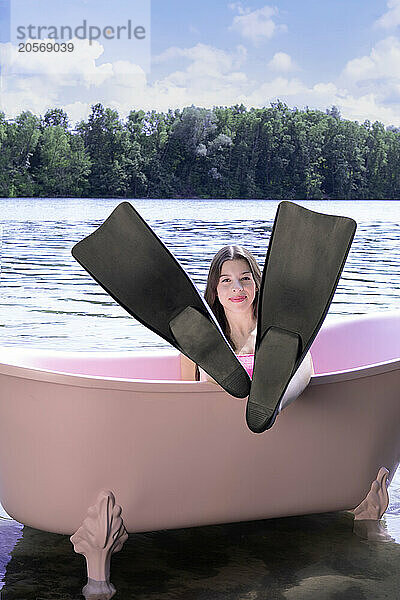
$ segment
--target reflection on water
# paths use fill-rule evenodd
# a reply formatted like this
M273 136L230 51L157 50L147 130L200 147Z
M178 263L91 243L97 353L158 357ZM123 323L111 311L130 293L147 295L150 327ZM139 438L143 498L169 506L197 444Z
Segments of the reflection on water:
M373 600L398 598L400 546L392 543L381 544L366 542L352 534L352 517L347 513L329 513L325 514L137 534L131 534L121 551L114 555L111 562L111 580L117 589L117 598L128 600L249 600L255 599L310 600ZM68 537L39 531L25 527L14 545L3 582L2 597L6 600L78 600L80 591L86 580L83 557L74 553ZM0 522L0 536L5 532Z

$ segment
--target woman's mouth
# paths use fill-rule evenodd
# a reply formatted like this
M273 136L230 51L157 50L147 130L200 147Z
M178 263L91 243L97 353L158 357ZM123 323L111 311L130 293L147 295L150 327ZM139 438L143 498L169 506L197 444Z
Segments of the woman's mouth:
M238 297L233 297L229 298L229 300L235 303L239 303L244 301L246 300L246 296L236 296Z

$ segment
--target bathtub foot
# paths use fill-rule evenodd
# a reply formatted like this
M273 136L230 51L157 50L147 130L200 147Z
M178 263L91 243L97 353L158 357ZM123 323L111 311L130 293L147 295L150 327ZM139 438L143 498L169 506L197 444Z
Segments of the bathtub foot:
M382 524L381 519L389 503L389 498L387 488L387 479L389 472L386 468L381 467L365 499L353 510L354 518L353 532L360 537L372 541L393 541L393 539L388 533Z
M88 581L82 590L82 594L85 598L85 600L109 600L115 595L116 591L115 587L109 582L105 581L96 581L88 577Z
M114 587L110 582L110 565L111 555L121 549L128 536L121 517L121 507L115 504L114 495L109 491L101 491L95 505L89 508L87 516L82 525L70 539L76 552L84 555L86 559L88 578L88 584L81 590L86 600L108 600L113 597L116 591Z

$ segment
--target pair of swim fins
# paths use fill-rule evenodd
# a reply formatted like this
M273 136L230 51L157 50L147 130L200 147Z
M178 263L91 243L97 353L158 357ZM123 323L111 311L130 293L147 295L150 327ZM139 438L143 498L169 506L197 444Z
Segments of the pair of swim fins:
M308 351L322 324L330 305L356 230L356 224L351 218L321 214L284 200L279 205L271 236L262 278L259 300L255 361L252 381L232 350L213 314L182 267L148 225L128 202L121 203L98 229L75 245L72 250L73 256L104 289L130 314L143 324L169 342L203 369L231 395L241 398L248 396L246 419L249 429L255 433L260 433L270 428L275 421L281 399L292 377Z

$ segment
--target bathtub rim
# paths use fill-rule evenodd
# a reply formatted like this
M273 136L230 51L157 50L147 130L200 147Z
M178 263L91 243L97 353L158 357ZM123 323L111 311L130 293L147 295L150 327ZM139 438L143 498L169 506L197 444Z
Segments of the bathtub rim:
M21 366L0 361L0 374L18 378L78 387L100 389L108 389L155 393L215 393L229 395L221 388L210 382L205 382L181 380L167 380L131 379L119 377L104 377L97 375L80 374L48 369ZM314 375L311 379L310 386L343 382L373 376L400 369L400 357L385 361L338 371ZM121 352L97 351L66 351L38 348L23 348L19 346L0 346L0 351L12 352L13 350L26 355L30 353L53 353L70 357L78 355L82 358L92 358L98 355L105 357L133 357L138 356L161 357L179 356L179 351L172 349ZM400 310L380 311L358 315L347 315L333 318L324 325L324 329L330 329L350 321L355 322L378 319L380 321L395 317L400 318Z
M159 392L164 394L177 393L210 393L227 394L223 389L210 382L167 380L156 380L134 379L111 377L103 377L91 375L83 375L43 369L11 365L4 363L0 363L0 374L20 379L94 389L105 389L149 393ZM400 359L391 360L362 367L312 376L309 386L311 386L343 382L377 375L393 371L400 370Z

